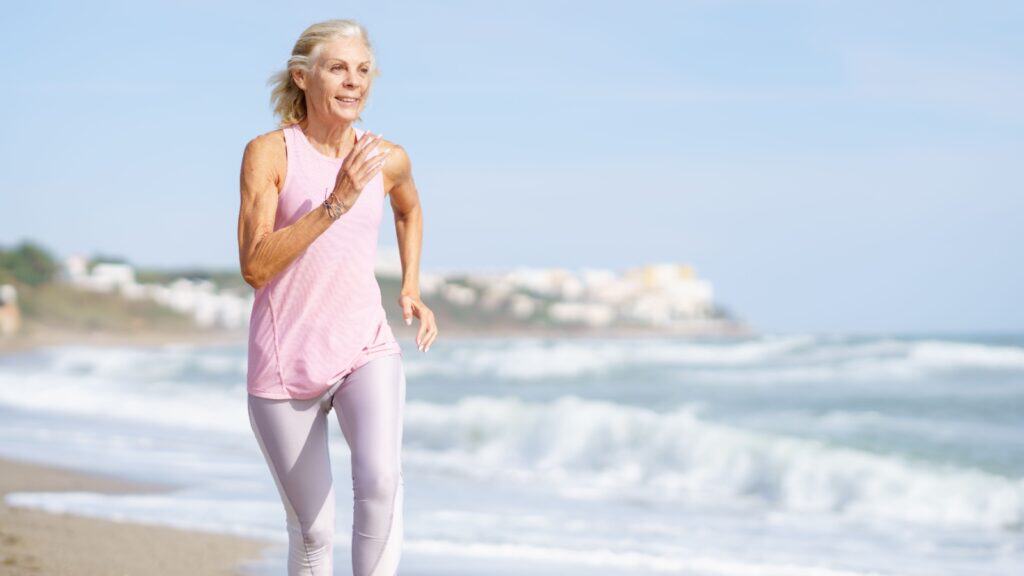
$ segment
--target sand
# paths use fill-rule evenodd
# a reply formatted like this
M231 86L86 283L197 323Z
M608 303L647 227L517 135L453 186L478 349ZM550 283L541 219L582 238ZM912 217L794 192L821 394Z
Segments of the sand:
M87 333L39 327L30 334L22 334L0 338L0 355L24 353L40 347L65 345L106 346L154 346L168 344L244 344L247 340L247 332L243 330L215 330L184 332L141 331L128 333L106 332L95 332Z
M258 558L271 543L253 539L170 528L110 521L8 506L4 499L0 504L0 576L49 575L85 576L144 575L193 576L242 574L238 564ZM84 491L116 493L164 490L162 486L123 481L116 478L9 460L0 458L0 497L12 491Z
M95 346L156 346L168 344L246 345L248 338L248 328L178 331L144 330L132 332L92 332L86 333L38 326L29 334L0 337L0 356L28 352L35 348L69 344ZM654 338L708 336L753 336L748 326L726 322L711 322L707 325L697 324L689 328L629 327L604 328L598 327L549 326L464 326L456 324L440 326L438 338L472 338L476 339L522 337L551 338ZM405 341L407 351L418 352L414 342L421 324L415 319L410 327L405 325L400 314L389 312L389 322L396 337Z

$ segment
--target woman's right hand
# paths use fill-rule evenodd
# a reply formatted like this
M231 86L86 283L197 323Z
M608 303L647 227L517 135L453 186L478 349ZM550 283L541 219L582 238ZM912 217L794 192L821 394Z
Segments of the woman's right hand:
M381 139L381 135L374 135L367 131L357 142L344 160L337 176L335 186L332 192L332 203L339 200L349 209L354 205L364 187L383 165L390 149L384 151L371 158L370 153L376 149Z

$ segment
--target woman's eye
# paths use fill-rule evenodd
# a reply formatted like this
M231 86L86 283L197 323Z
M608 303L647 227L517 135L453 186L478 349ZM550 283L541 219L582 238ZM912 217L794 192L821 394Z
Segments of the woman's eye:
M342 69L344 67L340 65L335 65L330 68L331 72L336 72ZM360 71L364 74L368 74L370 69L366 68L365 68Z

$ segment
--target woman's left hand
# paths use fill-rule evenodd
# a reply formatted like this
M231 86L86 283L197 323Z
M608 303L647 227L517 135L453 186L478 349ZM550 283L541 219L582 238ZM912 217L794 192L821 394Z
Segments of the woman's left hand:
M416 338L416 342L419 349L424 352L428 351L430 346L436 338L438 332L433 312L423 303L418 295L402 294L399 298L399 303L403 310L403 317L407 325L411 325L411 319L414 316L420 319L420 327Z

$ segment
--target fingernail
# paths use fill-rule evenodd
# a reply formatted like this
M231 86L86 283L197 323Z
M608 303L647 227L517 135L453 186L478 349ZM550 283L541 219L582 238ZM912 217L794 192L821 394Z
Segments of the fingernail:
M411 325L411 319L406 317L405 322L407 325Z

